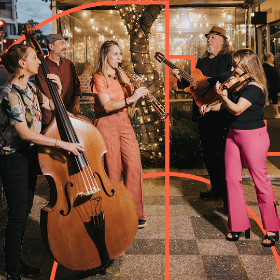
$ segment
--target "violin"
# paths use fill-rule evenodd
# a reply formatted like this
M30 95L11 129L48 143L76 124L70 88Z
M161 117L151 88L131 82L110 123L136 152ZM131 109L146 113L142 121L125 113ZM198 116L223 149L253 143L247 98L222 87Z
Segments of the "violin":
M100 267L104 275L104 266L123 252L133 241L138 228L138 217L136 208L132 198L123 184L111 181L105 172L102 161L102 157L106 151L105 143L99 131L90 123L80 119L69 117L55 86L50 80L46 78L56 110L56 116L44 133L46 136L74 143L78 142L83 144L85 151L76 156L56 147L38 146L38 153L39 162L42 172L47 178L50 188L50 200L47 206L41 209L40 225L43 242L48 253L55 261L72 270L85 270ZM45 78L49 71L39 44L33 36L36 29L29 24L26 24L23 31L27 39L36 51L41 51L38 55Z
M242 88L245 83L251 79L251 77L248 73L244 72L241 76L235 76L236 71L233 71L227 80L223 83L221 85L219 89L228 91L228 93L233 92L234 90L238 91ZM220 100L216 100L206 105L208 106L212 106L216 104L220 103ZM217 95L218 97L218 94Z
M231 91L236 90L238 91L246 82L250 80L251 76L247 73L245 72L240 76L234 76L235 72L233 72L227 80L222 84L220 88L223 90L225 89L229 92L233 92Z

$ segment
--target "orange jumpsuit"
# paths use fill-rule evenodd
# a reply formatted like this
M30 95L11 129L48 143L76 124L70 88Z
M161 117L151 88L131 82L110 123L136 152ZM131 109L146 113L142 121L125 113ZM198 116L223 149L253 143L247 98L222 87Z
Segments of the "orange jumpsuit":
M106 113L97 98L95 101L95 117L94 124L101 133L106 144L107 152L104 157L104 163L105 169L111 181L120 182L120 173L123 176L124 184L135 202L138 214L138 219L144 220L144 205L143 182L143 176L140 153L138 144L132 124L126 108L123 108L114 112ZM116 101L121 100L128 96L127 90L121 86L118 80L113 77L109 77L111 83L111 87L107 87L106 80L102 74L95 74L93 77L93 93L95 98L97 94L106 93L109 95L111 101ZM126 76L129 87L131 91L130 83Z

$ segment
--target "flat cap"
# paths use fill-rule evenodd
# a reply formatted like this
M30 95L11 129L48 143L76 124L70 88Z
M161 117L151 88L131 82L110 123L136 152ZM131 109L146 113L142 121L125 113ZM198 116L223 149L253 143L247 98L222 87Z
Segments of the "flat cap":
M46 35L44 40L44 44L46 47L50 44L53 44L55 41L64 39L65 40L66 40L67 42L68 38L67 36L64 36L60 34L48 34L50 35Z
M217 26L213 26L209 32L210 33L205 34L205 38L206 37L210 34L216 34L223 37L227 39L226 35L226 31L222 28Z

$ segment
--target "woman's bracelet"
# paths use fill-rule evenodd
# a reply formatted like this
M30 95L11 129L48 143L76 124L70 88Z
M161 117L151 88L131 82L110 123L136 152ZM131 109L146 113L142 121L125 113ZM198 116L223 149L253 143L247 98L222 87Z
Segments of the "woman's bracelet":
M126 100L126 96L125 99L124 98L126 106L129 106Z
M55 143L55 147L60 148L59 144L58 146L57 143L58 139L56 139Z

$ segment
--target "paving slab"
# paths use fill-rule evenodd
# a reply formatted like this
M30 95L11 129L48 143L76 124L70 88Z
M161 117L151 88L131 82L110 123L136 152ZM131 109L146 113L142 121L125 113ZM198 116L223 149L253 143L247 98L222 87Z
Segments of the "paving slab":
M275 280L280 279L275 260L271 249L262 247L261 242L263 234L256 222L250 216L251 228L251 239L245 240L243 233L238 242L229 242L225 238L228 231L227 224L227 216L221 200L201 200L198 194L210 188L208 184L185 178L171 177L169 193L169 270L170 280L181 280L236 279L240 280L251 279L266 279ZM165 265L166 234L165 229L166 214L165 203L165 179L161 177L144 179L145 207L145 212L148 225L145 229L139 229L134 240L129 248L108 265L106 276L99 274L97 269L85 271L73 271L58 264L55 280L97 279L128 280L166 280L165 274L166 270ZM33 209L28 221L22 252L22 258L29 263L41 267L41 274L33 279L38 280L49 280L54 261L46 252L40 236L40 209L48 203L49 197L49 191L48 184L42 175L38 179ZM252 181L243 181L243 186L248 205L260 219L260 215L256 198L254 185ZM0 280L4 279L3 273L4 259L4 232L7 216L7 210L3 208L0 213ZM183 172L207 178L207 174L204 169L200 170L179 170L173 169L172 172ZM280 211L280 186L273 185L277 202L277 207ZM165 170L144 170L144 173L161 172ZM280 242L275 245L277 254L280 254Z

